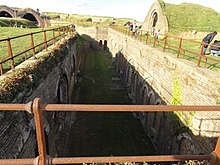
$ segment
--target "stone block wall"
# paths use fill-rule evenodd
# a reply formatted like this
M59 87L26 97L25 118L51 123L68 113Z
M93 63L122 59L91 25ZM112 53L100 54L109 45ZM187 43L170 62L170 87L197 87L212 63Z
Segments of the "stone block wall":
M63 104L72 102L71 101L74 85L76 81L76 75L83 60L82 59L84 55L88 52L89 46L88 44L82 45L80 49L76 49L77 36L74 35L64 39L55 45L51 46L48 51L44 51L36 55L36 57L28 60L17 67L16 70L24 70L28 67L38 65L36 71L29 72L28 78L27 83L21 84L19 86L26 85L25 90L14 94L15 94L13 103L27 103L36 98L42 98L45 103L61 103ZM33 116L34 115L27 112L1 112L0 117L1 126L0 127L0 158L25 158L37 156L37 151L35 127ZM54 156L62 154L65 149L65 143L69 129L75 120L75 113L65 112L44 112L44 124L47 137L50 155ZM1 78L6 78L13 73L9 72ZM45 68L40 65L48 64Z
M135 104L153 104L157 105L164 104L172 105L175 98L179 101L178 105L218 105L220 98L220 80L219 82L220 74L212 71L205 68L199 67L196 64L186 60L177 58L172 54L147 45L143 42L140 42L131 37L126 36L112 29L109 29L108 44L110 51L114 57L116 66L121 74L121 76L124 80L124 83L132 87L128 91ZM181 149L185 144L188 148L187 153L206 153L213 150L213 139L220 135L220 129L219 118L220 112L194 112L182 113L141 113L136 115L141 121L148 135L152 137L152 141L155 142L155 146L166 153L174 153L181 152ZM204 143L202 148L201 146L202 140ZM176 92L180 94L176 97Z

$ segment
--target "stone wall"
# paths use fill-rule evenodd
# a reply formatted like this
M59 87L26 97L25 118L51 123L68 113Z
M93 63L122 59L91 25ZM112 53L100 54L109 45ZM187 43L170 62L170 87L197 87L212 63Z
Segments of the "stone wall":
M215 105L219 103L220 97L219 86L220 88L220 74L201 67L197 67L195 63L182 59L178 59L170 54L157 49L138 41L131 37L126 36L114 30L109 29L108 46L114 58L114 62L122 78L128 89L129 95L132 99L134 104L152 104L156 105L165 104L171 105L176 98L178 105ZM186 113L143 113L135 114L141 121L147 133L151 138L159 152L170 153L177 154L185 144L188 148L187 153L205 153L210 152L213 148L213 139L220 135L219 112L190 112Z
M43 98L44 103L61 103L63 104L71 102L74 85L76 81L76 74L78 73L79 67L86 52L88 52L89 46L88 44L83 44L79 50L76 49L77 36L74 35L64 39L55 45L51 46L48 51L44 51L36 55L36 57L28 60L17 67L16 70L21 70L31 66L38 65L36 66L42 69L39 69L28 76L31 83L26 83L26 87L24 91L17 93L14 97L14 103L27 103L36 98ZM0 115L1 126L0 127L0 157L5 158L34 157L38 155L37 151L35 129L33 114L29 114L26 112L2 112ZM67 131L75 121L75 113L65 112L44 112L44 124L48 142L47 144L50 148L49 152L51 156L59 155L65 151L65 143L67 136ZM48 63L49 68L45 67L45 68L40 65L46 63ZM1 77L5 77L9 76L13 73L9 72ZM47 59L45 63L41 63L45 58ZM21 87L24 84L20 84Z
M152 32L158 32L156 31L160 30L160 33L165 34L168 32L168 22L166 17L161 6L163 4L161 4L156 0L155 1L152 5L148 12L146 17L145 18L142 29L151 33Z

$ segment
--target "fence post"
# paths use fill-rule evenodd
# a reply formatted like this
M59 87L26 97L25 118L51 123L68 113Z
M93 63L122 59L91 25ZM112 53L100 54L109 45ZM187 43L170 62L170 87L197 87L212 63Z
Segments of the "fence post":
M146 39L146 44L148 44L149 36L149 32L147 32L146 36L147 34Z
M204 47L205 43L203 42L202 41L202 45L200 53L198 60L197 66L200 66L202 56L203 56Z
M2 63L0 63L0 76L3 75L3 70Z
M58 29L58 34L60 37L60 26Z
M164 40L164 45L163 52L165 52L167 43L167 37L169 36L165 35Z
M143 31L141 29L139 34L140 36L140 41L142 41L142 35Z
M15 69L14 60L11 46L10 38L7 39L8 51L8 56L12 59L10 60L11 62L11 69Z
M35 56L35 51L34 44L33 33L30 33L31 39L31 45L32 51L32 55Z
M46 30L44 32L44 42L46 51L48 51L47 43Z
M179 46L178 49L177 58L179 58L180 53L182 45L182 40L184 39L180 38Z
M46 144L44 131L43 118L43 113L42 115L43 110L42 107L43 103L42 99L38 98L36 98L33 103L33 110L35 123L36 129L36 134L38 147L39 157L39 165L45 165L47 164L46 160L47 162Z
M154 41L153 46L155 49L157 38L156 40L156 35L154 35Z
M215 165L219 165L220 163L220 138L219 136L217 143L215 147L214 153L216 157L217 158L213 164Z
M53 28L53 39L54 45L56 41L55 38L55 30Z

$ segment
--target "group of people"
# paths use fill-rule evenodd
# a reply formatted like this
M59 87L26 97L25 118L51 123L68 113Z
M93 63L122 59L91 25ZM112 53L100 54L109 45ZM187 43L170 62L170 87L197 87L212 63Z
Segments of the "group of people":
M140 27L138 26L137 26L136 22L133 23L129 21L130 22L128 22L123 26L128 26L130 31L131 31L133 35L134 35L139 32Z
M204 47L203 51L203 55L205 55L208 47L209 45L217 34L217 32L215 31L213 32L208 34L203 38L202 42L202 46ZM209 50L210 54L216 56L220 56L220 40L214 40L214 41L210 46Z

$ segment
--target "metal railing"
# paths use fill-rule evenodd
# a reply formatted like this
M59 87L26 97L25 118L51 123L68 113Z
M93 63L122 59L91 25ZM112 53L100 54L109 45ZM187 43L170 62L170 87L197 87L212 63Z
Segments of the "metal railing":
M152 47L160 47L165 53L165 51L169 51L176 55L177 58L185 58L190 61L194 61L199 67L203 65L205 67L211 67L211 66L220 68L220 59L217 57L210 56L206 55L203 55L203 52L205 43L200 42L192 39L187 39L174 36L172 36L164 34L159 34L159 38L156 37L156 33L151 33L147 31L142 30L138 29L134 34L128 27L116 26L110 26L111 28L136 39L149 45L152 45ZM208 44L209 47L212 44Z
M34 101L27 104L0 104L0 111L26 111L29 113L33 113L35 122L39 156L37 158L19 159L0 159L0 164L15 165L25 165L30 164L37 165L60 164L67 164L90 163L106 163L129 162L175 162L191 160L195 160L200 161L207 160L211 164L216 165L220 163L220 140L219 138L214 151L212 153L205 155L169 155L147 156L135 156L103 157L74 157L54 158L50 157L46 151L46 147L44 131L43 115L43 111L59 111L82 112L130 112L156 112L154 111L161 112L186 111L220 111L220 106L182 106L144 105L90 105L74 104L70 105L64 104L44 104L42 99L36 98Z
M72 33L74 29L74 25L68 25L70 26L65 26L57 28L45 30L43 30L36 32L31 33L9 38L3 39L0 40L1 47L5 48L7 44L7 54L7 56L2 58L3 54L1 54L0 61L0 77L6 71L15 69L16 66L27 59L35 56L35 54L43 50L48 50L48 47L55 43L60 39ZM25 39L30 41L28 45L24 45L28 48L24 48L26 49L20 51L20 47L23 46ZM16 48L12 46L12 42L16 40L17 38L19 43ZM14 52L16 49L16 54L13 54L13 50ZM20 59L15 61L15 58L19 58ZM39 34L43 34L40 37L39 39ZM49 37L48 37L49 32L51 36ZM37 44L34 42L38 41L38 43ZM5 67L2 66L5 64ZM27 38L24 37L29 37ZM29 55L26 54L28 53Z

